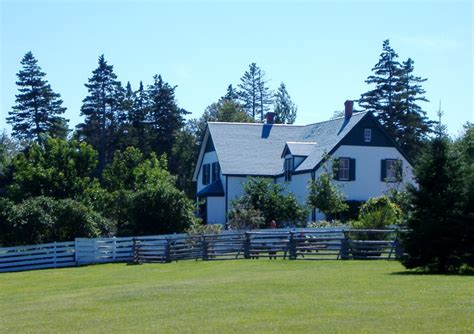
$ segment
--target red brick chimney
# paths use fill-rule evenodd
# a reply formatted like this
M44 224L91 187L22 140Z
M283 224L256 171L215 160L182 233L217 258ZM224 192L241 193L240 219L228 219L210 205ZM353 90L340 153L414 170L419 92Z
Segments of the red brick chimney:
M274 123L274 119L275 113L273 112L267 112L266 115L266 124L272 124Z
M345 118L348 119L352 116L353 110L353 101L351 100L346 100L344 104L345 106Z

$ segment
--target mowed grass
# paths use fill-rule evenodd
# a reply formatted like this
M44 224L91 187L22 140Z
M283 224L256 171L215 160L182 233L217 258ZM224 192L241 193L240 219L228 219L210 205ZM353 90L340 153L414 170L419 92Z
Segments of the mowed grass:
M423 332L427 333L440 332L474 332L474 276L460 276L406 274L400 263L383 261L293 261L260 259L252 260L209 262L185 261L167 264L147 264L139 266L128 266L124 264L112 264L73 268L0 274L0 333L24 332L29 333L85 332L96 333L260 333L274 332L289 333L323 333L348 332L352 333Z

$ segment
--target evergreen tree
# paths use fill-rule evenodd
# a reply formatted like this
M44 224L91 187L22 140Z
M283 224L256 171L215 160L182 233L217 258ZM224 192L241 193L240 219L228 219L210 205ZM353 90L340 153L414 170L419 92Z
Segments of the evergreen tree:
M395 138L400 145L404 148L408 155L413 157L420 147L422 141L431 130L433 123L426 118L426 114L416 102L425 102L429 101L423 96L425 92L422 88L420 84L427 80L413 75L413 60L409 59L401 65L397 60L398 56L394 49L390 47L389 40L383 41L383 49L379 61L372 70L375 73L367 78L366 83L372 85L376 85L374 89L362 94L358 104L367 110L372 112L384 126L388 133Z
M427 140L427 134L432 132L432 128L433 122L429 121L426 116L426 112L417 104L418 101L425 102L429 102L424 95L425 91L420 84L428 80L413 75L414 67L414 62L410 57L408 60L402 63L400 83L401 83L400 99L398 107L399 119L398 141L408 154L412 156L420 150L422 141Z
M178 107L175 97L175 90L176 86L172 86L163 80L161 75L155 75L153 84L148 87L148 94L150 103L147 121L151 129L151 145L152 149L156 154L161 155L164 153L170 156L172 149L175 137L174 138L175 131L179 130L184 124L184 120L183 116L189 113L183 109Z
M282 124L293 124L296 118L297 108L291 99L287 91L284 83L282 82L279 87L275 95L274 104L275 119L275 123Z
M232 84L230 84L227 88L226 94L221 98L221 100L236 101L238 100L239 96L238 92L234 89Z
M7 117L7 123L11 124L13 129L12 135L19 140L34 140L41 144L46 136L65 138L68 132L67 120L60 116L65 112L66 108L62 106L62 101L59 94L54 93L49 83L44 78L46 74L42 72L37 60L30 51L26 53L21 62L23 68L17 73L18 80L16 83L19 88L19 93L16 97L16 104L9 113L10 117Z
M146 145L146 141L145 139L149 125L146 121L148 112L149 102L148 96L146 91L144 88L142 81L140 81L139 88L138 90L134 92L134 97L132 110L129 116L129 121L131 125L132 137L131 141L133 145L135 145L143 152L150 152L150 148Z
M263 71L255 63L249 64L249 70L245 72L239 85L239 99L246 113L251 116L255 120L259 120L263 122L265 112L268 111L272 101L271 96L272 94L267 85Z
M77 125L77 130L79 138L91 144L99 152L99 160L98 169L99 173L104 169L106 162L112 160L114 137L117 123L119 118L123 118L119 111L122 102L120 101L123 90L113 70L113 66L108 64L103 55L100 55L98 63L98 68L93 71L92 76L85 85L88 90L88 96L83 100L83 104L81 108L81 116L85 116L84 123Z

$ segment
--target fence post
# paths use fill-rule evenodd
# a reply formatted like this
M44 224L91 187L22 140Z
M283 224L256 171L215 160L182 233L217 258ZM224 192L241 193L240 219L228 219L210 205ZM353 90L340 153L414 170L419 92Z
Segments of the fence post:
M114 263L116 259L116 238L114 235L113 240L113 244L112 257Z
M342 240L341 238L341 243L340 256L341 260L348 260L349 258L349 241L347 236L345 232L344 234L344 238Z
M202 260L208 261L207 260L209 259L208 254L208 244L209 244L207 240L206 239L205 235L202 235Z
M132 241L132 259L133 263L137 264L141 264L140 259L139 253L139 249L138 241L135 236L134 238L133 236Z
M394 242L395 254L395 258L396 260L400 260L403 256L404 250L402 245L398 239L397 237Z
M53 254L54 258L53 256L54 269L55 268L57 267L56 263L57 265L56 252L57 250L56 245L56 241L54 241Z
M250 259L250 236L249 232L245 232L244 249L244 258L246 259Z
M171 244L170 239L167 238L166 240L165 249L165 261L166 263L170 263L171 261Z
M297 257L297 241L294 235L294 231L290 231L289 248L289 259L291 260L295 260Z

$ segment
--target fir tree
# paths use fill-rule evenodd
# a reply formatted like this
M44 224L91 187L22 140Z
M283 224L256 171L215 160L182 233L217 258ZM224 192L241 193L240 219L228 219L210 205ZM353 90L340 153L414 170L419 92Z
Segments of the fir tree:
M297 108L291 99L287 91L284 83L282 82L279 87L275 95L274 101L275 123L282 124L293 124L296 118Z
M226 94L220 99L223 100L234 101L238 100L239 96L238 92L234 89L232 84L230 84L227 88Z
M26 53L21 62L22 68L17 75L18 79L16 83L19 88L19 93L16 97L16 104L9 113L10 117L7 117L7 123L11 124L13 129L12 135L19 140L34 140L41 144L46 136L65 138L68 132L67 120L60 116L66 111L66 107L62 107L62 101L59 94L54 93L48 81L44 79L46 74L42 72L37 60L30 51Z
M149 102L148 96L146 91L144 88L142 81L140 81L139 88L138 90L134 92L133 97L134 97L132 110L129 116L129 121L131 125L132 136L132 144L137 145L140 150L145 153L150 152L150 148L146 144L146 135L148 132L148 123L146 123L147 116L148 112Z
M81 108L81 116L85 116L84 123L78 124L77 129L79 138L91 144L99 152L99 161L98 168L99 174L103 169L107 161L111 160L113 153L112 145L114 141L115 132L118 119L122 117L118 111L121 107L120 97L122 88L113 70L113 66L108 64L103 55L100 55L98 63L98 67L92 72L92 76L85 85L88 90L88 96L83 100L83 104Z

